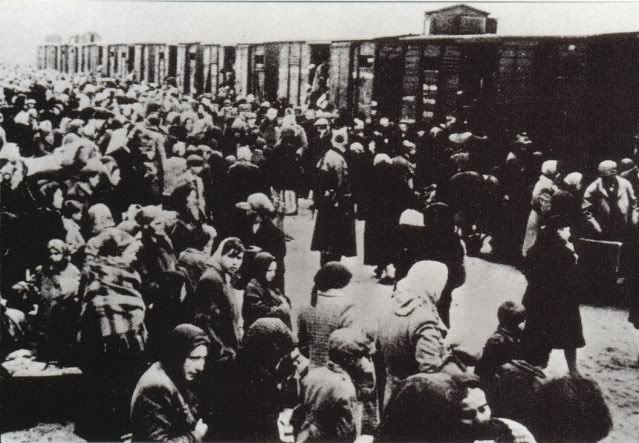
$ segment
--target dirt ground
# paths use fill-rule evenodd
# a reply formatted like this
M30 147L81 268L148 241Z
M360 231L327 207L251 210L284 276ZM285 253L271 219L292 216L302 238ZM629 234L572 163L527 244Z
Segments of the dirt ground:
M587 347L579 350L578 361L582 374L596 380L601 386L609 403L613 415L614 429L604 441L609 443L639 441L639 368L635 365L639 351L632 340L632 327L627 321L627 311L617 308L582 306L581 311ZM515 268L469 257L466 262L467 272L467 283L454 294L454 302L451 313L451 329L448 340L473 353L480 352L486 339L497 327L496 313L498 305L507 300L520 301L525 289L525 279ZM295 239L288 244L286 289L294 307L294 315L298 313L300 308L309 302L313 276L319 266L319 254L310 252L310 240L314 222L309 211L303 208L298 216L286 218L286 231ZM363 250L363 222L357 222L359 256L343 260L355 274L350 289L357 300L362 318L371 328L375 328L379 314L390 298L391 287L378 285L373 277L372 268L363 266L361 259ZM82 441L73 433L73 423L40 424L30 429L2 434L2 442ZM568 372L562 354L556 351L552 354L548 372L559 375Z

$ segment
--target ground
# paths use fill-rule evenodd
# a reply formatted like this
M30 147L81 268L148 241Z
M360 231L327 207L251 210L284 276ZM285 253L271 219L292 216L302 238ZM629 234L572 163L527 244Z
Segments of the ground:
M638 350L632 340L632 327L627 321L627 311L608 307L582 306L581 312L587 346L579 351L579 366L582 374L596 380L603 389L613 414L614 428L605 443L637 441L639 437L639 370L635 364ZM480 352L486 339L495 329L497 324L496 309L503 301L510 300L520 301L525 289L525 279L516 269L476 258L467 258L467 283L455 293L451 317L451 330L448 339L472 354ZM299 216L286 218L286 231L295 239L288 244L286 288L293 304L295 316L301 307L309 303L312 285L312 278L319 266L319 254L310 250L310 241L314 221L309 210L301 209ZM391 293L391 287L379 285L373 277L372 268L363 266L361 258L363 254L363 222L357 222L359 257L344 259L344 263L354 272L354 278L349 288L357 300L361 316L374 329L378 317ZM58 424L41 424L28 430L7 433L2 435L2 442L79 441L78 437L73 435L73 423ZM562 353L555 351L552 355L548 371L554 374L564 374L567 370Z

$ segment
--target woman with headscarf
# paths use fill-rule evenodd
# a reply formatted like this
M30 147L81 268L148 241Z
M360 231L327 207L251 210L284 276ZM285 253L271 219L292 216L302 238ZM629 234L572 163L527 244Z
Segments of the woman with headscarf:
M291 364L292 354L296 346L295 339L292 333L279 318L262 318L255 321L247 330L237 361L237 398L239 409L231 416L229 424L234 423L237 433L235 441L277 441L279 437L277 421L281 411L296 404L297 398L287 399L289 392L285 392L286 380L294 374L295 366Z
M132 441L153 441L179 443L199 443L207 436L208 426L204 423L197 389L200 376L204 370L210 343L204 331L190 324L181 324L176 327L166 339L163 352L159 360L155 363L143 374L134 390L131 402L131 419Z
M311 367L322 367L328 362L328 339L334 330L352 326L355 322L355 308L352 298L345 290L352 278L352 273L342 264L338 262L328 262L316 274L314 278L314 286L310 306L303 308L299 316L298 334L300 351L309 358Z
M258 319L266 317L279 318L291 329L291 305L290 300L281 293L274 285L274 281L277 269L277 262L274 256L266 252L258 252L254 258L252 266L253 270L253 277L247 285L244 294L243 313L244 327L247 328Z
M399 281L392 296L391 311L382 316L378 331L378 339L386 365L387 379L384 403L387 403L396 385L409 376L420 372L425 373L439 372L444 362L445 351L444 340L447 330L438 313L437 304L448 279L448 269L443 263L432 261L421 261L412 266L405 278Z
M522 256L526 257L529 250L534 244L541 228L545 223L547 218L551 215L552 207L552 196L559 190L557 182L561 175L559 170L559 166L557 160L547 160L542 164L541 171L541 175L532 192L531 211L529 216L522 248Z
M93 238L97 236L107 229L115 227L115 222L109 208L103 204L97 204L90 207L87 212L87 223L83 226L85 235L84 237L88 239L86 247L86 254L95 253L95 248Z
M75 340L77 317L79 313L79 307L77 298L81 275L77 267L70 263L68 246L62 240L54 239L48 242L47 246L49 253L47 261L36 269L36 285L39 290L39 300L36 321L36 328L39 332L38 353L45 361L56 360L70 357L70 347Z
M572 172L563 179L562 188L555 193L551 200L552 213L566 219L570 225L573 234L579 236L579 233L584 232L583 219L581 209L581 205L583 194L583 175L578 172Z
M577 363L577 349L585 346L579 306L579 295L577 269L577 257L572 241L569 223L564 217L552 216L540 233L537 241L527 254L524 271L528 284L523 300L527 315L524 337L524 342L528 350L527 360L533 365L546 366L552 349L563 349L570 374L578 374Z

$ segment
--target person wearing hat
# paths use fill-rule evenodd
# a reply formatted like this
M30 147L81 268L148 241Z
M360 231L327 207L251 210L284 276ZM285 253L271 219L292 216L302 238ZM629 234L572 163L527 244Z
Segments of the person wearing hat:
M181 441L195 443L203 441L209 429L203 418L198 389L198 381L202 376L211 344L203 330L190 324L181 324L176 327L166 339L161 357L142 375L135 388L131 402L131 417L132 441Z
M273 282L274 287L278 289L283 293L285 288L285 267L286 245L285 234L278 228L274 224L272 220L275 210L274 206L270 200L265 194L260 193L250 194L247 201L239 203L235 206L245 212L249 222L244 228L240 237L245 245L258 247L263 251L267 252L275 257L277 265L277 269Z
M292 420L296 435L296 442L321 441L354 441L361 432L361 416L358 400L358 393L351 375L370 371L372 365L368 358L369 350L367 337L358 329L337 329L328 338L328 350L329 360L325 366L311 369L302 382L304 396L302 405L296 409ZM372 428L366 433L373 433Z
M345 157L345 153L347 142L347 135L345 131L334 131L331 148L318 163L318 185L314 193L314 203L318 213L311 245L311 251L321 251L320 265L331 261L340 261L342 256L351 257L357 255L355 227L355 216L349 174L349 169Z
M526 257L523 271L528 283L522 303L526 310L526 321L523 344L526 350L525 358L530 364L546 367L552 349L563 349L570 374L577 375L577 349L585 346L579 307L580 293L578 285L577 266L577 256L572 240L569 222L565 217L555 215L550 217L545 227L541 229L538 239Z
M629 181L618 176L616 162L607 160L600 163L598 169L599 178L589 185L584 194L582 206L583 214L590 229L590 234L599 239L625 242L629 240L639 220L639 210L636 196Z
M355 323L354 303L351 296L346 289L352 278L352 274L347 267L338 262L328 262L316 274L314 278L314 287L312 291L310 305L303 308L300 313L298 320L298 333L300 350L309 360L311 367L322 367L328 362L328 338L334 330L351 326Z

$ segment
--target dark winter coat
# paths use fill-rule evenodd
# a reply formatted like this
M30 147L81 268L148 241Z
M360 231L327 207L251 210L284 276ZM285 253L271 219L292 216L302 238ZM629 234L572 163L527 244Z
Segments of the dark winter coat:
M171 379L160 362L155 362L144 374L139 381L134 392L131 405L132 441L156 441L176 443L196 443L201 441L192 433L199 418L196 405L189 403Z
M335 148L331 148L322 159L318 165L321 183L316 191L315 204L317 211L317 217L311 245L311 250L342 256L351 257L357 255L355 225L355 217L350 185L348 166L342 152Z
M536 243L530 250L525 262L525 274L528 282L528 286L523 299L527 314L525 335L534 340L538 340L549 349L556 349L579 348L585 345L579 308L579 302L576 271L576 259L574 253L563 242L555 232L543 232Z
M203 274L196 287L194 297L194 319L193 323L203 329L207 334L212 343L218 342L218 337L225 347L237 351L239 344L236 334L231 295L232 288L226 280L226 276L218 264L214 264Z

